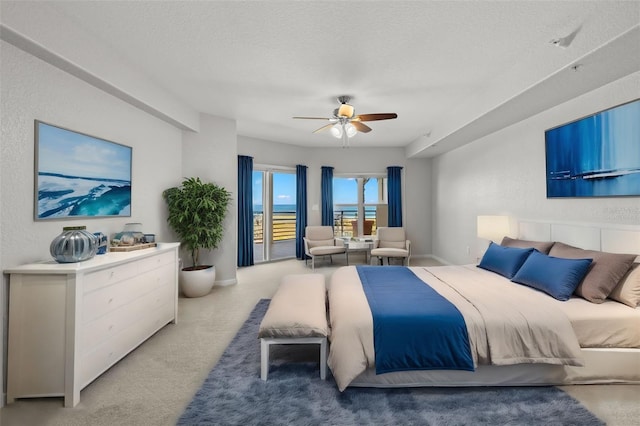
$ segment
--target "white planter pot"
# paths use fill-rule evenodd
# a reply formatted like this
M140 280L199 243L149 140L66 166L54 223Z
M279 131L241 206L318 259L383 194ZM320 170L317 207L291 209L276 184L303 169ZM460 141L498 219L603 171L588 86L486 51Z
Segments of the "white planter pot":
M215 282L215 274L216 276L215 266L211 266L205 269L193 270L181 270L179 276L179 284L181 291L185 297L193 298L194 297L201 297L207 295L211 290Z

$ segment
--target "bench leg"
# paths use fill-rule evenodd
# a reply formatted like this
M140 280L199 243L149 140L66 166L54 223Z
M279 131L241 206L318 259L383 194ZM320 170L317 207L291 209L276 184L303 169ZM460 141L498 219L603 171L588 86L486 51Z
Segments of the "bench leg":
M270 346L268 342L263 338L259 340L261 340L261 379L266 382L269 368L269 352Z
M313 337L311 338L299 338L295 339L289 338L260 338L261 348L261 371L260 376L263 381L266 381L268 376L269 367L270 345L275 344L320 344L320 376L322 380L326 380L327 371L328 341L326 337L322 338L318 337Z
M321 341L320 346L320 377L322 380L326 380L327 364L327 339L325 338Z

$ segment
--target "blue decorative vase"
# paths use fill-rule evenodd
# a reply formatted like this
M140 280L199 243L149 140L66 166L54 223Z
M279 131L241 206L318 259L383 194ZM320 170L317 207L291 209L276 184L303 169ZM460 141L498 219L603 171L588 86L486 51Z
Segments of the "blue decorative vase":
M88 260L95 256L98 248L98 238L87 231L85 226L77 226L75 227L64 227L63 232L52 241L50 247L50 253L58 263L73 263Z
M100 232L97 232L93 234L97 239L98 243L97 251L96 254L99 255L106 254L108 249L108 240L106 235Z

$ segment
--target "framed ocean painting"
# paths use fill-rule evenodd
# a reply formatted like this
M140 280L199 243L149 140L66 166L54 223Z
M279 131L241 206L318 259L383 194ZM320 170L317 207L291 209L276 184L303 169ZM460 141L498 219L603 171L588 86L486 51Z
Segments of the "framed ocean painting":
M564 197L593 197L640 196L640 99L632 101L545 131L547 198Z
M124 217L131 216L131 192L132 148L127 146L35 120L35 220L101 217Z

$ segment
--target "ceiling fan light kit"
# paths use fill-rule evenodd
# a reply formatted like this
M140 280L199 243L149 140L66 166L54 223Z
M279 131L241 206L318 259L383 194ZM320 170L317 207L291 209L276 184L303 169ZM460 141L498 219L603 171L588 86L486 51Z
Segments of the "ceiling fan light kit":
M355 111L354 107L349 104L350 96L341 96L337 98L340 106L333 111L333 117L324 118L322 117L292 117L295 119L316 119L327 120L334 124L329 124L315 130L314 133L320 132L329 129L332 136L339 139L342 138L343 143L343 147L348 147L348 139L355 136L358 132L367 133L373 129L362 123L366 121L375 121L393 119L397 118L397 113L382 113L354 115Z
M342 120L330 127L330 131L331 135L338 139L343 138L343 147L348 147L348 139L352 138L357 134L357 130L355 126L351 123Z

